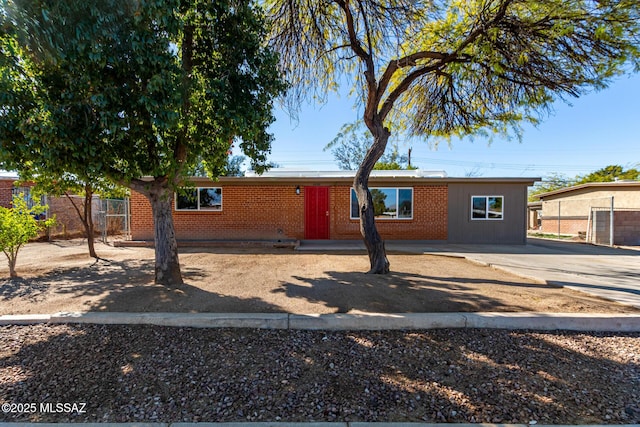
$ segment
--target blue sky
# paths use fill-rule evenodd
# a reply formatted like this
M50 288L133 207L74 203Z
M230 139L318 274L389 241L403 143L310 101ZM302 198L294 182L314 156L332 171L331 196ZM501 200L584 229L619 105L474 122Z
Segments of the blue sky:
M476 176L489 177L544 177L551 173L563 173L569 177L590 172L611 164L619 164L626 167L640 166L640 74L619 77L605 90L590 93L571 101L571 106L559 100L554 106L554 112L537 127L526 126L522 142L496 139L489 145L486 139L478 137L471 141L458 141L449 146L445 143L435 148L423 141L413 141L409 146L399 141L400 150L404 152L412 146L412 164L426 170L445 170L449 176L463 176L472 173ZM351 98L332 96L325 105L304 105L298 115L298 121L291 120L285 110L277 109L276 122L270 127L275 139L270 159L282 167L305 170L334 170L338 169L330 151L323 151L324 146L334 138L343 124L357 120L359 115Z

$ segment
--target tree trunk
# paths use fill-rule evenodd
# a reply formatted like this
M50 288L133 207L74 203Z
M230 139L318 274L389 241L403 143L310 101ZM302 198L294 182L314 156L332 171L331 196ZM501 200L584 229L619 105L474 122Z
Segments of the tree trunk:
M155 283L167 286L178 286L183 284L178 256L177 244L172 214L172 193L167 184L166 179L157 179L153 183L149 183L142 192L149 200L152 208L154 224L155 262Z
M17 249L15 254L12 253L9 257L8 255L8 262L10 274L10 278L16 278L19 276L18 275L15 268L16 267L17 259Z
M70 194L66 191L65 195L69 201L71 203L83 225L87 239L89 253L91 257L98 259L97 253L95 252L94 237L94 225L92 217L92 207L93 189L90 183L86 183L84 189L85 193L82 213L76 204Z
M84 210L84 216L85 217L81 218L87 235L87 240L89 252L90 256L97 259L99 258L95 251L94 238L94 225L92 215L92 210L93 190L90 184L86 184L85 187Z
M370 269L367 274L385 274L389 273L390 264L386 256L386 252L384 242L377 230L375 222L375 210L371 194L368 187L368 183L369 177L376 163L384 153L388 139L390 135L389 131L380 124L369 127L374 137L374 143L368 151L354 178L354 187L358 200L360 216L360 231L367 249L370 261Z

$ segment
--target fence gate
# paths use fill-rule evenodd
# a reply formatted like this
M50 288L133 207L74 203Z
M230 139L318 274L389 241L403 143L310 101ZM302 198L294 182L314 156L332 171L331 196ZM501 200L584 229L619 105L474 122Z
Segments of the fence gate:
M123 199L100 199L100 209L98 215L98 222L101 233L102 241L107 244L108 236L118 236L121 238L130 239L130 217L129 198Z

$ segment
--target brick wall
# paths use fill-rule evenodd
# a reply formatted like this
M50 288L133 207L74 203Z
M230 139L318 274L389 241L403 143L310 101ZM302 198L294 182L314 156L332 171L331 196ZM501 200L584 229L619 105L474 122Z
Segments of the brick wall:
M51 228L50 233L51 237L69 238L82 237L86 237L85 229L71 201L66 196L54 197L47 197L47 203L49 207L49 216L52 217L55 215L56 221L56 226ZM97 203L97 198L94 198L93 209L94 226L97 235L98 230L97 215L97 211L99 207ZM79 196L72 196L76 204L83 213L84 198Z
M578 235L580 233L586 233L588 222L588 217L561 217L559 220L557 216L555 217L544 217L541 221L541 232L546 233L558 233L559 228L560 226L560 234Z
M173 211L174 222L178 239L183 240L259 240L304 239L304 190L297 196L294 185L247 185L245 186L224 186L222 196L222 212ZM447 214L448 192L446 185L414 186L414 211L412 220L377 220L378 229L384 239L447 240ZM360 239L359 220L350 220L350 185L340 185L330 187L330 239ZM147 198L132 190L131 199L131 231L133 240L153 240L153 222L151 208Z
M376 220L377 228L383 239L396 240L447 240L447 209L448 197L447 185L432 185L428 186L413 187L414 207L412 220L396 219ZM332 196L331 201L332 208L331 239L362 239L359 228L359 220L350 220L350 186L336 186L331 188Z
M296 186L277 186L258 185L254 186L224 186L222 196L222 212L173 211L175 228L178 239L185 240L261 240L300 239L304 238L304 195L296 195ZM132 191L131 200L131 231L133 240L153 240L153 221L151 207L147 199L139 193Z
M614 222L614 241L616 245L640 245L640 211L615 211Z
M640 210L614 210L614 239L613 243L616 245L640 245ZM594 212L594 218L592 228L593 240L595 243L608 245L610 242L610 212L604 210Z
M12 192L14 185L14 180L8 180L2 179L0 182L0 206L8 208L11 208L12 204Z

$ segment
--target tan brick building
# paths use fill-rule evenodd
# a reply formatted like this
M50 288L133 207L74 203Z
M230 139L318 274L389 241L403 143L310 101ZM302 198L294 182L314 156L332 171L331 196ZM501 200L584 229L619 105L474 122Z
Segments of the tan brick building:
M208 179L193 178L193 187L174 197L173 217L178 240L279 240L326 239L343 240L360 239L358 212L355 194L352 190L353 172L343 171L314 173L273 171L261 176L225 177L215 182ZM430 176L420 171L374 171L369 182L376 207L377 227L383 238L390 240L417 240L460 242L526 244L526 224L527 188L538 179L532 178L448 178L444 176ZM131 199L131 235L133 240L152 240L154 230L150 204L144 196L132 190Z
M542 232L586 236L590 241L598 243L609 243L611 222L610 213L613 208L614 244L625 245L640 245L640 181L621 181L617 182L593 182L566 188L538 195L542 205L540 215Z

